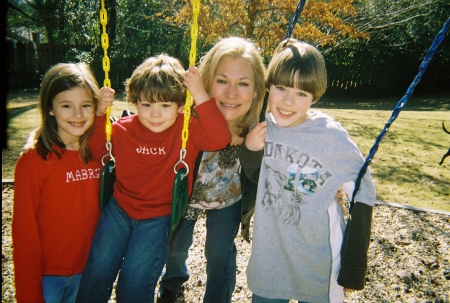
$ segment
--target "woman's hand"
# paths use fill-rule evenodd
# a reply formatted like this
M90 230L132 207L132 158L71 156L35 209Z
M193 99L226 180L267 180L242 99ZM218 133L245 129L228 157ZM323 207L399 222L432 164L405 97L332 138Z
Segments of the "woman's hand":
M266 123L265 121L260 123L248 133L245 140L245 144L248 149L252 151L258 151L263 149L265 144L265 140L267 128L267 121Z
M102 87L100 90L99 95L97 106L96 115L99 116L103 116L106 112L108 108L109 107L113 105L115 90L111 88L106 87Z

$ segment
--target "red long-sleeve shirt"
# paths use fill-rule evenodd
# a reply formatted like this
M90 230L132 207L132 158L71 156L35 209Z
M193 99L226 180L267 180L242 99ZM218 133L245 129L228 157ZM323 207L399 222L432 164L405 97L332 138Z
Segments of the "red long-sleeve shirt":
M113 123L111 140L112 146L112 152L116 160L116 178L113 195L117 200L120 207L131 218L138 220L163 216L171 214L173 185L175 177L174 166L179 160L182 143L181 136L184 118L182 113L177 118L175 124L161 133L154 133L141 124L137 115L124 117ZM196 157L201 150L210 151L222 149L229 143L230 139L227 123L213 99L194 107L200 118L191 117L187 145L187 154L184 160L189 166L188 186L190 195L192 187L194 166ZM105 117L96 117L94 132L90 141L90 150L97 155L106 154L105 143Z
M42 275L58 275L67 276L81 273L84 268L90 246L100 214L99 203L99 179L102 167L100 161L90 161L87 165L83 165L78 151L65 151L60 159L54 154L49 154L46 161L37 154L36 150L32 150L20 157L15 168L14 208L12 227L16 296L17 302L44 302L42 287Z

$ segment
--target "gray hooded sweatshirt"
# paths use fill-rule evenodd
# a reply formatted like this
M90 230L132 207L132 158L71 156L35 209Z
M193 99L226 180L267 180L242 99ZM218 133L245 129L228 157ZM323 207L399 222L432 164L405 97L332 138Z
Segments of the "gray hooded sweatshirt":
M253 230L252 251L247 270L248 285L252 292L265 298L292 299L309 302L341 302L345 299L342 286L359 290L363 287L367 264L367 252L370 239L370 229L372 210L376 198L375 189L369 169L365 174L355 199L356 203L347 225L341 210L334 198L340 186L354 182L364 162L364 158L358 148L349 137L347 131L331 117L319 111L310 110L308 119L303 123L286 128L278 126L273 120L270 113L265 117L268 124L264 152L251 152L244 145L241 154L241 164L247 176L254 179L260 170Z

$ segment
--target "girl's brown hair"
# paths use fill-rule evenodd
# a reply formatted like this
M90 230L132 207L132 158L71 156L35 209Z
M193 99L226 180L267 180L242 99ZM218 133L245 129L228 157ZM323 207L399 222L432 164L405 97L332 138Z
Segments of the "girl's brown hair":
M84 88L91 94L96 108L98 99L99 91L98 84L90 68L84 63L59 63L48 70L43 79L39 97L39 103L41 114L42 123L39 132L40 134L37 140L37 153L45 160L49 153L55 153L60 158L62 153L66 150L66 146L58 134L58 126L55 117L50 114L53 109L53 101L56 95L67 90L77 87ZM80 158L85 164L91 160L91 156L89 151L87 143L93 129L92 125L80 138Z

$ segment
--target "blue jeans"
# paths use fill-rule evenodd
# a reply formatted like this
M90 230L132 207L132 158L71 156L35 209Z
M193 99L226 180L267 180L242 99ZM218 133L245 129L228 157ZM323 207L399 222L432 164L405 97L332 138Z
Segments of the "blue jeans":
M215 210L211 210L206 213L206 225L207 233L205 247L205 256L207 261L206 270L207 277L206 286L203 303L229 303L236 284L236 258L237 250L234 242L240 225L242 202L240 201L230 206L222 209ZM166 271L162 277L161 286L166 289L174 291L181 287L183 283L189 279L189 271L186 263L189 249L193 242L193 232L196 221L183 218L180 222L177 228L169 242L169 250L166 265Z
M170 216L160 217L142 220L130 219L123 210L117 205L117 201L112 197L102 213L90 250L86 265L82 276L77 298L78 303L95 303L108 302L111 295L113 284L119 271L120 273L116 290L116 296L117 302L134 303L154 302L154 293L156 284L164 266L167 254L169 224L170 226Z
M258 296L254 294L252 294L252 303L289 303L290 300L288 299L271 299ZM305 303L307 302L303 302L297 301L297 303Z
M74 303L76 298L77 293L81 278L81 274L78 274L70 276L43 276L42 281L44 297L46 303Z

